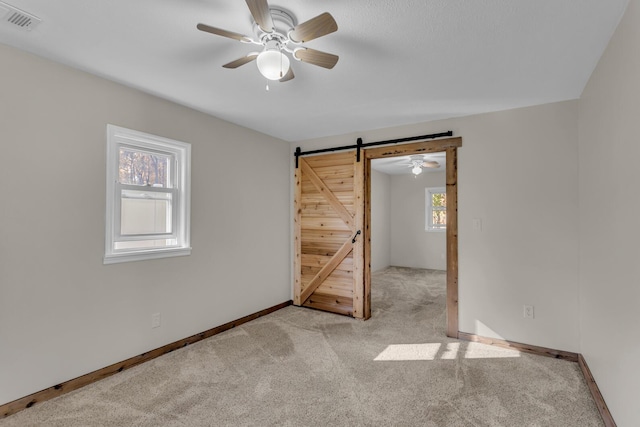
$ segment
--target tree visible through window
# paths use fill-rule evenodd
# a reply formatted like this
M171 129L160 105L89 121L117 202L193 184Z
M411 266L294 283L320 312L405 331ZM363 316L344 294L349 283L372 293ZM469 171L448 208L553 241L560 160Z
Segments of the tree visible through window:
M120 147L119 152L119 182L123 184L154 186L167 187L168 183L167 178L169 157L165 155L155 154L142 151L138 149L125 147Z
M425 229L428 231L442 231L446 230L446 192L445 188L426 188L426 224Z

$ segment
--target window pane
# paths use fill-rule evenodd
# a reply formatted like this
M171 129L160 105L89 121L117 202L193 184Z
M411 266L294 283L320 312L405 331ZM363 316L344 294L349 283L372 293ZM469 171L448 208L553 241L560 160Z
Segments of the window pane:
M446 227L446 211L442 210L433 210L432 213L432 224L434 228L442 228Z
M435 207L446 207L446 193L436 193L432 194L432 206Z
M118 178L120 183L125 184L150 186L166 188L170 186L169 174L170 174L169 168L171 156L147 152L127 147L120 147L119 152L119 165Z
M122 190L121 209L121 235L134 235L157 234L172 233L171 227L172 221L171 215L172 194L168 193L151 191L137 190Z

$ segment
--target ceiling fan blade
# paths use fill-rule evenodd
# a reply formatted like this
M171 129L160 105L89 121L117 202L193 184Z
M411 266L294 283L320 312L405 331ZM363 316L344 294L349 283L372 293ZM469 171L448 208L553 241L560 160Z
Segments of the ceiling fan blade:
M289 37L295 42L304 43L331 33L336 31L338 27L336 22L332 15L327 12L317 16L294 27L293 31L290 32Z
M289 70L285 76L278 80L281 82L285 82L291 80L295 77L292 67L289 67Z
M428 160L424 162L423 162L422 166L428 168L439 168L440 166L440 164L436 161Z
M250 62L256 59L258 55L258 53L253 52L246 55L246 56L230 62L222 66L225 68L232 69L233 69L237 68Z
M301 48L294 51L294 56L302 61L315 65L329 69L331 69L335 66L338 61L339 57L335 55L320 51L308 48Z
M200 23L197 25L197 29L217 35L229 38L243 42L251 42L250 38L244 35L214 27L204 24Z
M255 21L260 27L264 31L268 33L272 32L274 28L274 24L272 19L267 0L245 0Z

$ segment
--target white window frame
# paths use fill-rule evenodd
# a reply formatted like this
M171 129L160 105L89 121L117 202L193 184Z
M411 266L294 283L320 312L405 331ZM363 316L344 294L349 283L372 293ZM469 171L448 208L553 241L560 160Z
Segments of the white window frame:
M434 226L433 221L433 212L434 208L432 204L432 195L442 193L446 194L446 187L432 187L430 188L425 188L425 208L426 216L425 227L425 231L432 232L442 232L446 231L446 227ZM436 210L444 210L446 215L446 207L444 209L438 208Z
M190 189L191 145L187 143L107 124L106 210L105 233L105 252L103 262L107 264L169 257L190 255ZM170 194L172 202L171 222L171 233L121 235L121 196L123 190L136 190L145 192ZM140 151L161 154L170 158L169 188L125 184L119 183L119 151L122 146ZM160 239L175 239L177 243L171 246L149 248L115 249L115 244L119 242L142 240L158 240Z

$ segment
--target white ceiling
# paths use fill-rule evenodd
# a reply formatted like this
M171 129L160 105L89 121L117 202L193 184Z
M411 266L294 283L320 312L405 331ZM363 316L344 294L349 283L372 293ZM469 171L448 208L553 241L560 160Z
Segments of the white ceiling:
M10 24L0 23L0 42L64 63L285 140L293 141L578 98L623 13L628 0L316 0L312 1L274 0L269 4L291 10L300 23L328 10L340 27L337 32L309 42L306 46L341 56L333 71L294 60L295 80L272 84L269 92L253 63L231 71L220 66L244 55L257 47L196 30L199 22L251 36L251 17L244 0L114 0L104 1L72 0L4 0L44 20L30 33Z

